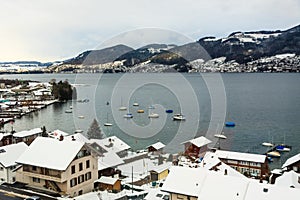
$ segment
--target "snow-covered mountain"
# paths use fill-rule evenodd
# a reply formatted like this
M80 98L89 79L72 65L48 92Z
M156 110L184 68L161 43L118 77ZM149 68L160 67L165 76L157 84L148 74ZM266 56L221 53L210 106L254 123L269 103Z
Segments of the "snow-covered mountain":
M242 32L235 32L224 38L216 38L212 36L202 38L197 41L179 46L167 44L150 44L140 48L136 49L123 45L119 45L99 50L92 50L86 51L73 58L59 62L43 64L38 62L29 64L27 63L28 68L35 66L42 72L141 72L160 72L169 71L188 72L211 71L232 72L289 71L300 71L300 25L283 31L264 31ZM26 68L23 63L16 63L12 64L4 63L0 63L0 72L5 72L6 66L12 66L15 71L19 67Z

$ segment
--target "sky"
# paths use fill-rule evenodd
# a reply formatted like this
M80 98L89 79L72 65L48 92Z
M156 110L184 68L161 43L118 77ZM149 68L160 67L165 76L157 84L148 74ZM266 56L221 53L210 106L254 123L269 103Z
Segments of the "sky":
M123 37L138 30L143 30L142 34L148 33L154 41L161 34L154 34L151 29L164 31L163 38L158 39L157 43L162 42L179 44L183 42L182 38L186 38L190 41L195 41L206 36L224 37L235 31L274 30L284 30L300 24L300 0L204 0L104 0L0 0L0 62L9 61L34 60L43 62L64 60L76 56L85 50L101 48L105 44L109 44L111 40L122 42ZM131 34L131 40L135 40L135 35Z

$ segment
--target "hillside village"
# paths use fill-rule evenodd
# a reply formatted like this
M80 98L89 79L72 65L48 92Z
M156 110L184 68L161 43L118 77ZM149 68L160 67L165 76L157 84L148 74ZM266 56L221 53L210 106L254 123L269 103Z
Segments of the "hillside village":
M0 161L1 169L0 177L1 183L10 187L17 185L19 190L34 190L40 195L46 194L59 199L165 199L215 199L222 196L222 199L241 199L245 200L252 199L280 199L284 198L295 199L300 196L300 153L290 158L282 165L281 169L269 170L267 155L262 155L228 151L210 147L211 141L202 136L182 142L184 151L173 155L164 152L165 144L158 142L136 152L131 151L131 147L119 138L115 136L99 139L88 138L82 133L69 134L59 130L54 130L43 134L43 129L37 128L11 134L1 133Z

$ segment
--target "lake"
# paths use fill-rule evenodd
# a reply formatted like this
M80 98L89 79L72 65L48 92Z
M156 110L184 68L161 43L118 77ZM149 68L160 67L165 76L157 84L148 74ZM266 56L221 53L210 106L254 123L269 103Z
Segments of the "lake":
M281 159L275 160L271 166L276 167L280 166L287 158L300 152L299 142L300 138L300 74L292 73L284 73L278 74L264 73L184 74L175 73L155 74L128 74L43 74L1 75L1 78L37 80L47 82L54 78L58 81L67 80L75 85L77 92L77 99L89 99L87 103L72 101L52 105L42 110L23 117L15 121L14 129L18 131L40 127L45 125L48 131L58 129L71 133L78 129L84 130L86 132L94 118L98 120L102 130L107 136L116 135L131 145L134 150L141 149L159 140L167 145L165 151L174 153L183 151L182 142L201 135L205 136L213 141L211 147L220 145L222 149L245 152L258 153L264 153L268 149L260 144L264 142L285 143L293 147L291 152L283 154ZM174 113L183 113L186 117L186 121L173 121L171 117ZM219 142L213 135L219 133L223 134L228 138ZM236 127L223 127L226 121L235 121ZM159 113L159 118L149 119L148 114ZM123 117L128 112L133 114L133 119L127 119ZM74 113L64 113L71 105ZM119 111L119 106L126 106L128 111ZM102 125L106 122L110 122L114 126L107 127ZM165 113L166 109L173 109L173 114ZM6 124L4 128L10 131L12 125ZM140 109L144 109L145 113L136 113ZM154 105L155 109L148 109L149 105ZM136 102L140 106L132 106Z

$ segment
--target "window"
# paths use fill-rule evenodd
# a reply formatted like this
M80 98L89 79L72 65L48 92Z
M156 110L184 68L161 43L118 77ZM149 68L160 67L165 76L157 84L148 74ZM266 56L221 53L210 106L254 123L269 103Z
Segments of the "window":
M83 169L83 163L79 163L79 171L82 171Z
M40 178L37 178L33 177L33 182L38 183L40 183Z
M91 178L91 172L89 172L85 174L85 180L90 180Z
M75 166L74 164L71 168L71 174L74 174L75 172Z
M80 175L79 177L78 175L78 184L82 183L83 181L84 183L84 175Z
M2 182L6 180L2 178L1 179Z
M5 169L2 167L0 167L0 171L3 171Z
M77 178L74 178L70 180L70 187L73 187L77 185Z
M86 163L86 168L90 168L90 160L87 160Z
M16 178L14 177L12 177L12 182L16 182Z
M83 190L80 190L78 193L78 195L82 195L83 194Z
M36 166L32 166L32 170L35 171L37 171L37 167Z

